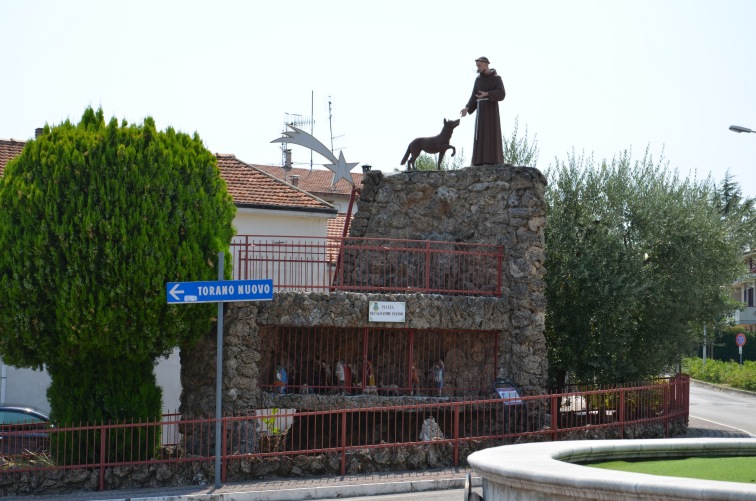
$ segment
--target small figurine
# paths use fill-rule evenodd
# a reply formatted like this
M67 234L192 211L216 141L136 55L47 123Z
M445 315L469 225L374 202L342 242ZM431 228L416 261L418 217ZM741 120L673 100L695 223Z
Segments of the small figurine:
M332 375L329 365L324 361L320 361L319 385L318 394L323 394L328 393L328 389L331 385L332 381Z
M275 373L274 382L274 393L281 394L285 394L288 382L288 376L287 372L281 363L276 369Z
M444 364L443 359L439 359L434 366L432 371L434 387L437 391L437 395L441 396L444 383Z
M365 394L377 394L376 381L376 376L375 369L372 363L369 359L366 364L366 383L365 388L363 392Z
M353 372L350 364L346 363L344 366L344 375L345 373L344 387L345 391L343 392L347 395L351 395L352 391L353 377Z
M373 366L372 361L368 360L367 363L367 385L373 387L375 387L376 383L375 370Z
M411 390L410 394L412 395L419 394L420 381L418 372L414 363L411 368Z
M338 393L343 395L345 384L345 372L343 360L339 359L337 362L335 372L336 370L336 375L338 382Z

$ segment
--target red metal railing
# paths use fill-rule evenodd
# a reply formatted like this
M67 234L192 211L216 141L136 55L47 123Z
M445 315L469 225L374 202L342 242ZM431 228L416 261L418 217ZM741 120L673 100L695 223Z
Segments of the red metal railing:
M408 292L492 296L501 296L502 282L503 246L452 242L369 238L330 238L262 235L242 235L234 237L231 244L234 266L234 279L272 279L276 291L339 290L357 292Z
M456 466L473 450L517 441L570 439L587 430L606 429L609 436L623 437L627 427L647 423L657 423L665 436L669 435L672 421L688 423L689 378L683 374L672 378L641 385L520 397L516 399L491 398L478 400L426 402L408 405L304 411L278 409L258 410L256 415L222 418L222 480L226 482L227 464L233 460L262 460L266 458L325 455L338 461L341 474L346 472L347 455L353 452L432 444L443 446ZM19 455L0 459L0 475L70 468L99 468L100 490L105 489L104 470L118 466L167 463L209 462L214 460L215 419L194 419L176 420L171 414L166 421L151 423L112 424L48 429L48 446L56 451L51 457L58 463L19 461ZM167 428L181 431L171 440L161 440L159 430ZM9 432L2 440L13 440L14 432Z

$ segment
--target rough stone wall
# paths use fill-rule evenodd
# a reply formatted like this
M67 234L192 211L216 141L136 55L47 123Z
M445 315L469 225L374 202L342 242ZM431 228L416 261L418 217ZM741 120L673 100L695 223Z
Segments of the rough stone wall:
M273 301L227 305L225 317L223 388L224 413L240 415L271 404L259 389L259 363L262 357L258 326L269 325L301 326L434 328L468 330L491 330L499 333L498 376L512 381L530 394L541 392L547 376L547 352L544 335L545 304L543 275L545 210L544 191L546 180L539 171L531 168L498 165L466 168L456 171L421 171L384 176L380 171L365 175L360 202L350 230L350 236L494 244L504 246L505 258L501 297L345 293L276 293ZM192 348L182 348L182 397L181 412L184 417L207 417L215 415L215 334L214 330ZM372 301L406 301L406 325L368 322L368 303ZM314 395L309 408L320 407Z
M502 300L507 302L508 318L502 329L508 333L499 343L499 376L509 379L530 391L535 391L544 385L547 375L547 351L544 334L545 311L544 278L545 241L544 236L546 208L544 194L546 179L537 169L504 165L470 167L454 171L413 171L386 176L381 172L372 172L365 175L357 212L352 222L349 236L448 241L498 245L504 245L506 259L502 288Z

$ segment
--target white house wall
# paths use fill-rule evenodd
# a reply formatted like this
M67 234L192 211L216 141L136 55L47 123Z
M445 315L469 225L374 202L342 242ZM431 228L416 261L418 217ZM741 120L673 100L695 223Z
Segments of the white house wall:
M281 236L285 235L300 236L326 237L328 220L333 218L335 214L312 213L293 211L282 211L255 209L238 208L234 222L237 235L272 235Z

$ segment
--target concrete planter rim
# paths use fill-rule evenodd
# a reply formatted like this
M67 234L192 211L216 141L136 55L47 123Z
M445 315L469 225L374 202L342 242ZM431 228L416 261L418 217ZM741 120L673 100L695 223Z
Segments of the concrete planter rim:
M468 462L476 473L483 477L483 482L530 494L531 498L522 495L516 499L541 499L544 494L562 499L686 499L736 500L755 499L756 485L752 484L671 477L599 469L581 465L576 462L607 461L625 459L629 457L655 459L696 456L756 456L756 438L744 439L678 439L590 440L531 443L497 447L473 453L468 458Z

